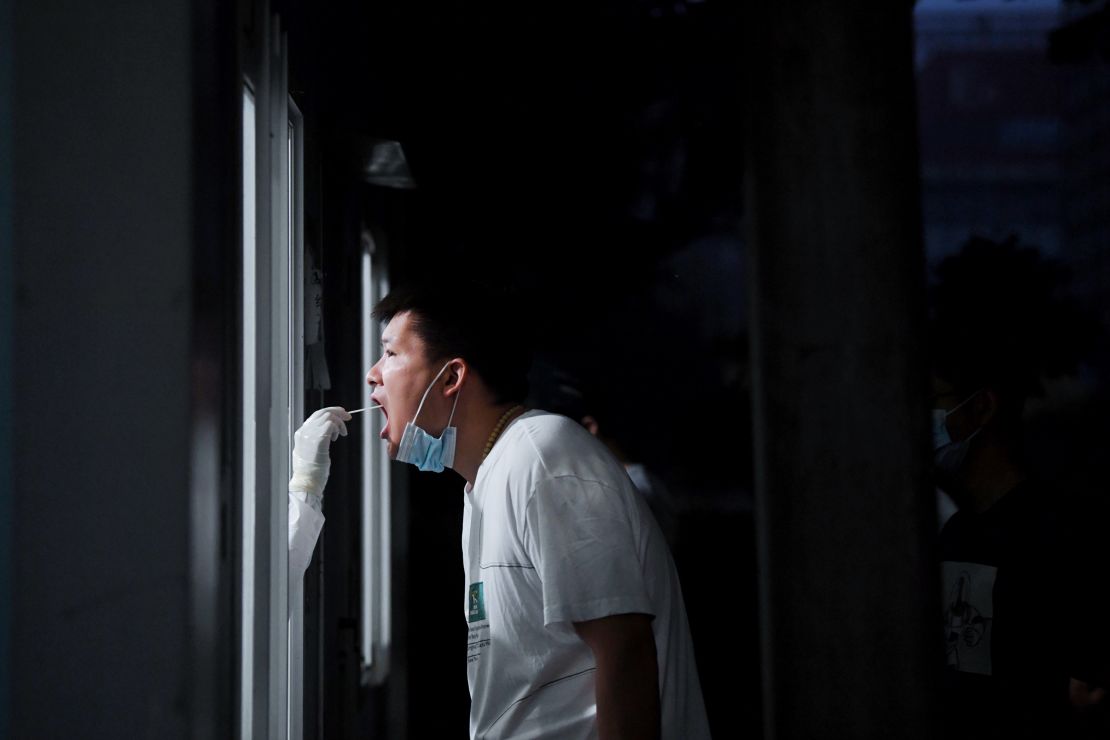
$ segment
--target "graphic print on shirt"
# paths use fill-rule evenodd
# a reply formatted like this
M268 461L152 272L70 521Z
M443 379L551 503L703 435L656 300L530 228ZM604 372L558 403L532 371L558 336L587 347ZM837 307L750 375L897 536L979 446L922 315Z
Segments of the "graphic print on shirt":
M477 582L470 585L468 593L468 637L467 664L477 662L490 642L489 622L486 613L483 582Z
M944 623L947 665L958 671L986 675L992 675L991 642L993 618L993 591L997 574L997 567L975 563L945 561L942 565L942 580L944 588Z

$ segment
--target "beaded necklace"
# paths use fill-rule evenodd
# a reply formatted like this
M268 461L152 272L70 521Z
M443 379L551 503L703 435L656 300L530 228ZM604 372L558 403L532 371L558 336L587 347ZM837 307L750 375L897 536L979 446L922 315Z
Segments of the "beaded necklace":
M509 409L503 414L491 433L488 440L482 455L482 462L487 457L493 446L499 437L509 419L518 411L523 411L524 407L518 404Z

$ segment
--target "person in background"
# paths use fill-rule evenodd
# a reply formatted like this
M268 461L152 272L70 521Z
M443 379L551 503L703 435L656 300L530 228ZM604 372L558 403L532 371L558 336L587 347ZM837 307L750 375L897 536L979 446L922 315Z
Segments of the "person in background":
M1103 588L1089 571L1084 538L1078 536L1061 491L1032 473L1023 433L1023 410L1027 398L1040 390L1040 378L1054 371L1067 371L1068 349L1060 344L1073 331L1072 341L1081 341L1082 321L1042 281L1049 268L1034 251L975 238L958 255L942 262L933 325L933 424L937 483L959 507L941 529L939 545L943 583L944 633L948 668L943 701L946 738L1063 738L1073 736L1077 703L1096 704L1105 701L1105 653L1098 633L1085 628L1093 623L1091 591Z
M603 425L600 419L611 419L610 405L597 401L600 394L584 392L582 383L564 371L551 369L543 379L544 389L537 393L538 404L551 412L563 415L576 421L594 436L601 440L622 465L635 486L647 502L661 528L672 551L677 547L680 528L680 512L676 501L663 480L642 462L633 461L616 439L609 432L609 424Z

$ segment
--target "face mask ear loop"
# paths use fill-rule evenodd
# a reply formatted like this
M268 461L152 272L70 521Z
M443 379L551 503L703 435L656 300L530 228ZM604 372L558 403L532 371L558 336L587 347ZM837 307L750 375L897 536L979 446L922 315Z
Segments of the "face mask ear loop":
M981 392L984 389L979 389L971 394L955 407L950 410L946 412L946 418L961 408L965 405Z
M453 418L461 392L461 387L456 394L456 396L448 422L446 427L450 427L452 422Z
M439 372L430 384L423 395L417 411L411 423L415 425L424 404L430 392L445 370L451 365L449 361Z

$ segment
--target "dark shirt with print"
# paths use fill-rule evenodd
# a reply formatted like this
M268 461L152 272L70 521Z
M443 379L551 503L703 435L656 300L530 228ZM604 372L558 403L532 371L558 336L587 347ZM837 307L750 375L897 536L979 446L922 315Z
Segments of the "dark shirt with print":
M1070 677L1081 672L1085 613L1083 589L1092 585L1080 582L1074 538L1057 502L1037 483L1026 480L982 513L960 510L946 524L939 536L943 581L944 632L947 661L943 707L945 738L1060 738L1068 736L1070 710L1068 698Z

